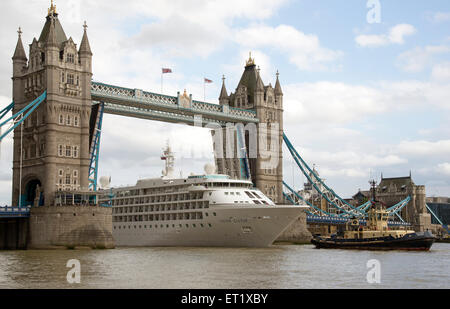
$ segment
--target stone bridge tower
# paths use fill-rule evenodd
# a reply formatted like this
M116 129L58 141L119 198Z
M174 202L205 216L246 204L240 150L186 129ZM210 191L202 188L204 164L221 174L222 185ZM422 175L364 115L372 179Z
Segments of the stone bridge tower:
M58 18L56 7L52 4L46 17L46 21L38 40L34 39L29 48L29 59L27 58L22 42L20 28L19 37L13 58L13 86L14 114L47 90L47 99L24 121L23 126L18 126L14 132L13 179L12 201L14 205L48 206L53 204L54 195L56 191L88 190L89 157L89 124L91 109L91 99L92 55L85 27L84 33L79 50L72 39L67 37Z
M251 129L246 127L245 130L245 142L248 155L252 181L259 189L276 203L283 203L282 186L283 175L282 164L283 126L283 94L277 73L275 87L270 84L265 86L260 75L260 70L256 67L254 59L250 55L239 83L234 93L227 94L224 79L220 96L219 101L221 105L227 105L232 107L255 111L260 122L257 127L256 141L252 142ZM240 178L239 167L239 160L235 157L230 157L226 155L226 134L223 134L224 138L224 158L216 158L216 163L219 173L227 174L235 178Z

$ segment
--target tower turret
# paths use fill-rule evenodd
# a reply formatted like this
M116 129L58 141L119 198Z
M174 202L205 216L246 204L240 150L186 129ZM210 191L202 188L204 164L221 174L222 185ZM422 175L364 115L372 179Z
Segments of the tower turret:
M224 75L222 79L223 81L221 91L219 98L219 104L222 105L229 105L229 97L227 93L227 91L225 85L225 77Z
M85 20L83 27L84 31L79 51L79 56L80 62L82 66L86 71L90 73L91 72L92 62L92 53L88 38L87 31L87 25Z

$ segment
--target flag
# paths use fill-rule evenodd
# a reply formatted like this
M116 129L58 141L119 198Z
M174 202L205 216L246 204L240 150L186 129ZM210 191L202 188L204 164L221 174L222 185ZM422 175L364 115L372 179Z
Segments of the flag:
M162 68L162 72L163 74L166 73L172 73L172 70L168 68Z
M206 78L204 78L204 82L207 83L212 83L213 81Z

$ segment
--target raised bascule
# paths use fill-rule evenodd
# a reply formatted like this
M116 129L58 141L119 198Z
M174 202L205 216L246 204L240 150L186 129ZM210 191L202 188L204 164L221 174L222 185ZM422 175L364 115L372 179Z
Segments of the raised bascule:
M298 193L283 182L282 149L283 141L303 173L328 203L333 211L310 204L309 221L324 220L330 224L349 217L364 218L369 203L354 207L343 200L315 174L302 159L284 133L283 128L283 94L277 72L275 86L264 85L254 59L250 56L235 92L228 94L224 77L218 105L195 100L185 92L171 96L92 81L92 53L88 39L86 22L79 49L72 38L67 38L59 19L53 2L38 40L36 37L30 45L28 58L23 47L20 29L16 48L13 57L13 102L0 112L0 142L10 133L14 134L12 197L12 207L1 209L0 217L11 221L0 225L0 235L13 234L15 228L20 229L17 237L6 236L0 240L0 248L21 247L35 248L61 246L68 247L82 246L110 248L114 246L111 230L111 209L97 204L97 184L103 113L167 122L182 123L212 129L217 170L238 179L250 179L256 187L277 203L306 203ZM394 217L410 200L404 199L389 209ZM21 220L20 226L14 224L13 219ZM28 218L28 224L23 223L24 218ZM252 138L252 132L256 132L256 138Z

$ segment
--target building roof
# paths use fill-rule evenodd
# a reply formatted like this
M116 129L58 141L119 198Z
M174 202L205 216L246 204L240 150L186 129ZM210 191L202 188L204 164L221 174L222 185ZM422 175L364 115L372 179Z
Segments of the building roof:
M55 39L55 43L59 46L61 46L63 42L67 41L67 38L61 24L58 19L58 14L54 13L52 13L46 17L46 22L43 28L40 36L38 41L43 44L45 44L48 40L49 35L51 26L52 24L52 19L54 25L53 30Z
M23 60L27 61L26 53L25 52L21 38L21 31L19 28L19 35L18 40L14 54L12 58L14 60Z
M239 82L237 89L242 85L246 87L247 89L247 94L249 97L249 103L254 103L254 96L257 85L258 77L258 75L255 64L249 64L251 65L246 65L245 69Z
M87 26L85 22L84 27L84 32L80 46L80 53L86 53L92 55L92 53L89 42L87 34L87 29L86 31Z
M222 99L228 99L228 96L227 91L225 85L225 77L222 78L223 81L221 90L219 98L219 100Z
M415 184L413 181L411 176L407 176L407 177L385 178L382 178L380 183L378 186L379 188L388 187L393 184L394 185L397 187L399 187L406 186L406 187L410 186L414 186Z

